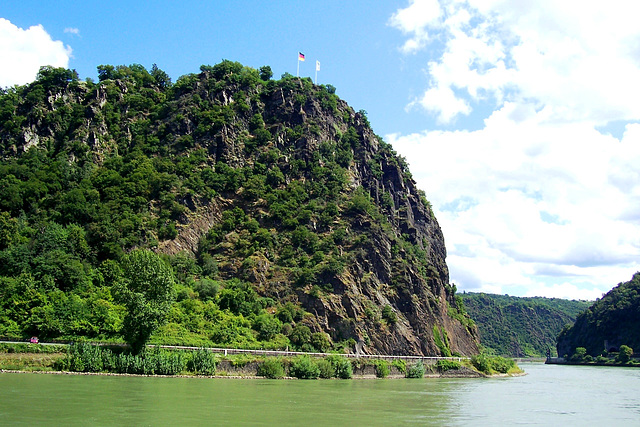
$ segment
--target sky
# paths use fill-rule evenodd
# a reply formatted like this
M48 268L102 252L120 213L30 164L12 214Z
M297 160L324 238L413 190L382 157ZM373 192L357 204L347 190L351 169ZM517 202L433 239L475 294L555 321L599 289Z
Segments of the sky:
M97 79L96 66L141 64L149 69L155 63L175 80L181 75L198 72L201 64L213 65L226 58L254 68L269 64L277 77L286 72L315 78L315 64L319 61L318 83L335 85L337 94L356 110L366 110L374 131L408 160L414 178L430 200L445 237L451 281L461 291L595 300L640 269L640 44L640 4L626 0L592 1L562 0L509 0L289 1L130 1L91 2L23 0L0 6L0 88L33 81L41 64L76 69L81 77ZM304 52L306 61L298 63L298 52Z

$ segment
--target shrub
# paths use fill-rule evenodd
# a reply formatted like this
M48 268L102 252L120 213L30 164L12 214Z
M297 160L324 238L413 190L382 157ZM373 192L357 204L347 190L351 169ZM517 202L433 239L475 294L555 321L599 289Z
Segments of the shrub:
M628 363L631 359L631 357L633 353L633 349L626 345L625 345L620 346L618 357L617 355L616 360L621 363Z
M289 371L290 375L297 378L304 379L317 379L320 374L317 364L312 361L310 357L306 356L299 356L292 361Z
M382 317L389 325L393 325L398 322L397 321L397 316L390 305L385 305L385 306L382 311Z
M505 358L498 356L490 358L491 368L496 371L502 373L507 373L511 368L515 367L515 362L511 359Z
M319 374L320 378L328 379L334 377L335 375L335 370L331 362L325 359L319 359L321 360L317 360L316 364L319 370Z
M257 375L272 379L284 378L284 369L283 365L279 359L275 358L267 358L263 363L258 366L257 371Z
M334 369L336 377L342 379L352 379L353 370L352 366L349 360L344 357L336 355L331 355L326 358L332 365Z
M189 361L188 366L189 370L197 375L211 375L215 374L216 366L216 358L214 354L207 350L203 348L193 352L191 359Z
M456 370L460 368L460 363L456 361L442 359L437 361L435 365L440 371L445 372L449 370Z
M490 375L491 369L491 364L489 358L483 354L480 354L472 356L471 361L472 365L479 371Z
M418 361L416 364L408 368L405 374L406 378L423 378L425 373L425 368L422 362L423 361Z
M404 374L404 372L405 374L407 369L406 367L406 363L404 360L400 359L394 359L391 364L400 372Z
M383 360L375 360L373 361L377 378L384 378L388 376L390 372L389 363Z

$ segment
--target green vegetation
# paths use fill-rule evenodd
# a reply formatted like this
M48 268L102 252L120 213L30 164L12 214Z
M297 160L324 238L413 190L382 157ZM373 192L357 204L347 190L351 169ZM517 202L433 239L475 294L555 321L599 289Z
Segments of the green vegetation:
M417 230L413 218L419 213L433 214L423 193L417 193L405 160L371 131L364 111L356 112L338 98L332 85L314 85L311 80L287 75L276 81L268 65L258 70L227 60L215 65L203 65L198 73L183 75L174 82L155 65L149 70L139 64L98 67L99 81L81 81L75 71L44 66L32 84L0 90L0 337L22 339L35 335L42 340L127 342L135 354L144 352L144 343L315 351L341 351L362 332L394 331L397 321L408 319L404 302L412 299L435 303L429 287L437 288L441 266L435 260L425 230ZM386 301L362 296L367 310L328 326L310 314L313 308L345 292L345 281L366 276L366 284ZM389 270L382 273L373 261L385 257ZM439 332L445 349L449 346L444 329ZM402 194L393 189L410 187L413 193ZM357 173L359 185L351 185Z
M548 349L554 351L557 336L565 325L573 322L579 313L587 308L592 303L585 301L573 301L554 298L530 297L517 297L479 293L465 293L455 295L461 298L467 311L477 324L481 343L487 353L511 357L545 357Z
M271 379L276 379L283 378L285 374L285 370L283 365L280 359L276 358L268 358L258 366L257 373L258 376L262 376Z
M390 372L390 368L388 362L384 360L375 360L374 362L376 377L380 378L384 378L388 376Z
M567 325L558 336L557 345L558 354L567 357L575 354L582 355L582 349L579 353L577 348L584 349L584 355L595 357L608 353L622 353L622 346L634 348L640 348L640 337L637 332L640 328L640 273L636 273L629 282L620 283L600 299L579 315L572 326Z
M471 360L472 365L479 371L489 375L496 373L506 374L516 370L519 371L519 369L513 360L499 356L488 356L482 353L472 357Z
M406 378L423 378L425 373L425 368L422 362L423 361L418 361L418 362L408 367L405 374Z
M456 361L442 359L444 360L438 360L435 365L436 368L443 372L460 369L461 365L461 363Z
M320 375L320 370L317 363L312 359L308 356L299 356L293 360L289 368L289 372L290 376L295 377L301 379L317 379Z
M571 364L586 365L597 365L620 366L640 366L640 360L633 357L634 352L632 348L623 344L617 352L610 352L604 351L599 355L595 357L588 353L586 347L577 347L572 355L568 357L565 357L565 361Z

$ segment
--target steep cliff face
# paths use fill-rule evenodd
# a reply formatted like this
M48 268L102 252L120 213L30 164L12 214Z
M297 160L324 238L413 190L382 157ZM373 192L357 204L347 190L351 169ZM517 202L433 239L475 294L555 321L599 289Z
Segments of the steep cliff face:
M166 209L167 199L154 199L150 190L142 230L120 247L125 251L134 246L148 246L169 254L185 253L210 266L209 273L219 279L240 278L251 283L260 296L301 305L309 314L299 321L315 332L327 332L333 342L351 339L365 341L365 351L373 353L438 355L454 353L471 354L477 353L477 329L448 315L449 306L455 306L454 288L450 286L443 235L423 192L416 187L404 160L373 132L364 114L355 111L333 93L333 87L313 85L310 80L286 76L277 81L259 79L256 71L227 61L212 67L202 67L201 73L181 77L169 90L143 78L145 74L102 69L100 84L85 84L69 76L56 84L40 79L43 95L32 104L14 105L28 119L1 128L3 158L21 156L30 149L43 150L76 163L100 165L116 157L143 152L185 178L178 182L161 182L175 197ZM113 247L97 249L98 258L109 258Z

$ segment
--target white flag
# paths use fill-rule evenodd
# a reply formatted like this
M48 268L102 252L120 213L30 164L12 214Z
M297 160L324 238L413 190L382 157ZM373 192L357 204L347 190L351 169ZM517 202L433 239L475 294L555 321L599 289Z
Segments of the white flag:
M320 62L318 61L316 61L316 71L320 71Z

